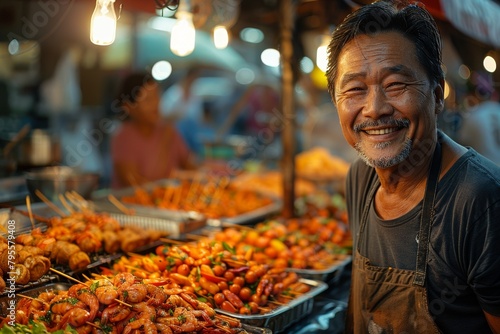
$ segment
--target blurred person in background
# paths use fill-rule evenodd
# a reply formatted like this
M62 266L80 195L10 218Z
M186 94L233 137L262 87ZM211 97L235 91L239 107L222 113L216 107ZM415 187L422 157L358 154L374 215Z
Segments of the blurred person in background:
M160 108L161 116L169 121L174 123L180 133L191 150L201 156L203 147L201 136L206 135L207 130L205 122L209 110L203 99L194 92L194 84L201 74L201 69L195 66L189 68L181 79L165 90L160 99Z
M111 151L113 168L112 187L116 188L140 184L166 178L172 175L173 171L177 169L195 169L195 158L180 134L172 123L161 119L159 107L160 97L160 91L158 83L148 73L132 73L125 78L121 84L116 102L125 118L121 126L113 135L111 142Z
M444 74L442 69L441 38L434 19L423 7L402 0L378 1L354 11L334 31L328 49L328 89L336 106L345 140L358 151L360 158L351 165L346 182L346 204L353 237L353 253L352 276L346 327L346 333L500 333L500 248L497 243L500 238L500 167L473 150L460 145L437 128L437 115L444 110Z

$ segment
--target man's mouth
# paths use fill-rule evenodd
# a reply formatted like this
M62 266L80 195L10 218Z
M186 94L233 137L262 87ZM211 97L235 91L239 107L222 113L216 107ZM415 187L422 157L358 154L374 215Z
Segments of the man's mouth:
M365 130L365 134L366 133L369 135L382 135L391 133L399 130L401 128L394 128L390 127L392 128L388 128L369 130Z

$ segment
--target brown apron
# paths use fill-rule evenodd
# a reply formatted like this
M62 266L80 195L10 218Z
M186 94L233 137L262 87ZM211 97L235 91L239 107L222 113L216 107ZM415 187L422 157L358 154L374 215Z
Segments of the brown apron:
M346 328L346 333L391 333L395 334L410 333L440 333L429 312L425 284L430 229L434 213L433 209L439 175L441 160L441 144L437 142L432 161L425 192L420 224L416 266L416 271L398 269L387 267L379 267L371 265L369 259L361 255L359 251L359 243L363 241L362 235L367 222L369 210L380 182L376 181L370 191L369 198L364 208L358 238L358 246L354 257L349 305L348 310Z

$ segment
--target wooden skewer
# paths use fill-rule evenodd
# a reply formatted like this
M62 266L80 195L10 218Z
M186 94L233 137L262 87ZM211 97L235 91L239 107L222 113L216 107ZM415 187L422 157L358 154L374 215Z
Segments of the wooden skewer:
M183 241L181 241L172 239L164 238L162 238L158 239L162 242L176 244L183 244L181 245L187 244Z
M96 324L92 323L93 322L86 321L86 325L87 324L91 326L100 330L102 330L102 328Z
M55 273L71 280L80 284L87 285L88 287L88 284L86 284L68 275L53 268L50 268L51 271L55 272ZM129 304L118 299L115 299L115 301L124 305L128 307L132 307L133 306Z
M133 215L133 210L132 210L128 208L116 198L113 194L110 194L109 193L108 198L112 204L113 204L121 211L125 214L128 215Z
M87 203L87 200L84 198L78 193L74 190L70 192L72 193L71 194L77 199L82 202Z
M66 274L55 269L51 267L50 270L57 274L69 279L75 282L81 284L86 285L88 285Z
M75 213L74 212L74 211L70 206L66 200L66 199L63 194L59 194L59 198L61 203L67 211L71 214Z
M26 198L26 203L28 211L30 221L32 226L32 230L36 227L33 225L35 225L31 208L31 203L29 195L27 195Z
M50 201L42 192L37 189L36 188L35 193L47 206L48 206L62 217L66 216L66 213L65 213Z
M50 304L38 298L31 297L26 295L21 294L17 294L17 296L19 296L23 298L25 298L37 301L42 303L45 304L49 305Z

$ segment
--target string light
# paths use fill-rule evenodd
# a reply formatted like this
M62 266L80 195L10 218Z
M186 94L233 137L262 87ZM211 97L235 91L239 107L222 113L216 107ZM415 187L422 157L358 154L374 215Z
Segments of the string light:
M214 28L213 33L214 44L217 49L223 49L227 47L228 45L229 39L229 35L227 30L225 26L219 25Z
M116 33L116 25L117 19L114 7L115 0L96 0L96 6L92 15L91 22L90 38L91 42L97 45L109 45L113 43L115 39Z
M190 11L190 1L184 0L180 2L176 15L177 21L173 28L171 33L170 44L171 51L175 54L182 57L188 55L192 53L195 47L195 43L196 31L194 27L192 17L193 15Z

